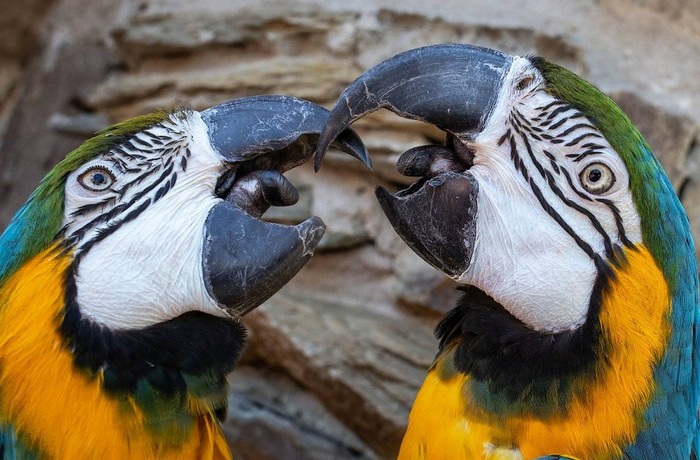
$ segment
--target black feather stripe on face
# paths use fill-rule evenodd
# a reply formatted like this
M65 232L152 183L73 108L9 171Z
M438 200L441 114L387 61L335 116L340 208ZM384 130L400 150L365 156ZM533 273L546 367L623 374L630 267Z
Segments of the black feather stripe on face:
M562 227L594 261L596 256L590 245L580 238L546 199L541 190L536 184L519 151L516 136L524 146L528 158L548 187L560 201L570 208L585 216L602 239L607 259L613 261L616 253L612 239L603 227L599 219L590 211L567 197L557 183L554 175L563 176L573 193L588 202L593 200L577 188L566 169L559 166L557 157L546 150L542 152L547 159L552 171L539 161L528 138L541 138L533 132L541 132L541 137L552 143L557 143L572 147L588 137L601 138L595 127L586 120L584 115L566 102L555 101L537 109L535 120L545 121L531 121L515 108L508 118L509 128L499 141L499 146L508 139L510 147L510 156L515 166L529 185L545 211ZM583 145L584 151L576 155L573 161L578 162L587 156L600 154L604 146L591 142ZM609 208L616 220L619 240L626 246L629 242L620 221L619 213L608 204ZM564 129L560 133L548 134L544 132L546 128L550 131L560 127L569 121L585 119Z
M60 234L66 239L64 244L67 249L75 248L78 254L87 252L93 245L115 231L123 224L132 219L166 195L176 184L179 173L185 172L188 164L187 159L191 154L187 145L191 140L191 135L180 127L168 121L163 121L134 134L126 136L99 157L119 173L115 184L101 196L95 197L95 201L79 207L68 217Z

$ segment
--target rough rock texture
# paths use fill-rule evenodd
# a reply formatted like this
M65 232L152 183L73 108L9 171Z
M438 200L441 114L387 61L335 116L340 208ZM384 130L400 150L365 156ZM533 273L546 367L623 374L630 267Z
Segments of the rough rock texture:
M376 312L368 305L342 305L336 298L318 302L312 295L287 296L285 290L268 302L264 308L253 313L245 321L255 333L249 345L255 355L272 366L282 369L311 391L335 414L382 457L392 457L406 427L406 414L434 353L434 345L429 329L419 322L408 318L389 317Z
M0 17L0 61L3 65L0 69L0 110L22 74L23 69L36 45L37 36L46 14L54 2L53 0L29 0L19 2L11 8L7 7L3 8Z
M618 104L640 130L666 171L678 191L688 178L688 156L700 130L700 124L692 119L664 111L646 102L634 93L620 92L611 95Z
M441 42L469 42L520 54L537 53L573 69L613 96L641 130L664 165L686 205L696 237L700 241L700 69L700 4L695 0L585 0L571 3L554 0L446 1L437 8L423 0L327 0L263 0L254 4L240 0L193 2L186 0L32 0L17 3L0 17L0 228L4 226L48 169L88 135L112 122L159 108L180 105L202 108L232 98L263 93L286 93L332 106L343 88L365 69L406 48ZM391 458L397 451L410 406L437 346L430 331L458 296L454 284L422 261L398 239L373 198L376 184L394 189L411 181L396 172L394 165L401 152L416 145L441 141L442 134L433 127L380 111L355 125L373 154L375 170L371 173L347 156L331 152L318 175L308 165L287 173L302 195L296 206L268 211L267 219L290 223L318 214L329 226L317 255L289 285L246 320L252 336L241 368L231 375L230 419L224 428L239 459Z
M284 373L277 370L266 369L259 364L255 366L239 366L230 379L231 389L229 400L229 421L224 427L225 435L235 447L236 458L241 460L308 459L348 459L367 460L377 458L371 450L326 409L323 403Z

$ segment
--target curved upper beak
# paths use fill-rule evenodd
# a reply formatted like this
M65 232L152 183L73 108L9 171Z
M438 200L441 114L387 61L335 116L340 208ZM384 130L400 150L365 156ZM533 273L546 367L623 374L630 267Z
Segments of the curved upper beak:
M467 137L479 132L495 103L504 78L513 58L494 50L468 45L446 44L414 49L397 55L368 70L351 84L342 94L331 114L318 142L315 164L317 170L325 153L333 140L354 121L380 108L386 108L405 118L420 120L434 125L447 132Z
M262 155L275 155L279 161L275 166L283 172L307 161L313 153L322 129L327 122L330 112L323 107L305 100L287 96L269 95L250 97L226 102L204 110L201 115L209 130L210 143L226 162L239 163L254 160ZM368 164L370 160L367 152L360 138L351 130L342 129L332 138L333 146Z
M203 270L205 284L210 295L232 316L243 315L262 303L291 279L311 257L325 230L325 224L317 217L313 217L295 226L282 225L263 221L258 217L271 205L292 205L298 197L296 190L281 174L305 162L312 156L322 129L328 119L329 111L308 101L285 96L257 96L224 103L203 111L201 116L208 129L211 147L219 154L227 169L217 185L217 195L223 199L212 208L206 220L203 253ZM368 155L360 138L351 130L344 130L334 143L335 147L367 163Z
M496 103L513 58L497 51L469 45L447 44L413 49L390 58L364 73L344 91L332 112L318 142L315 163L317 170L329 145L337 135L359 118L380 108L386 108L405 118L420 120L435 125L447 133L448 145L443 147L433 146L418 147L404 153L398 162L402 172L427 178L404 191L392 195L380 186L376 192L382 208L397 232L407 244L431 265L454 277L461 275L469 265L475 243L478 185L468 171L471 159L468 150L462 142L475 138L484 127ZM434 171L438 163L451 165L448 171Z

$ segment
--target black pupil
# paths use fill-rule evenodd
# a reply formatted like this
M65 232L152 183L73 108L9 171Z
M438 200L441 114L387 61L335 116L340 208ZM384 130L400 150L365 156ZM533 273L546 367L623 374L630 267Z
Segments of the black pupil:
M105 174L99 172L95 172L92 176L92 183L97 186L101 186L107 183L107 179L105 175Z
M597 168L591 170L588 175L589 180L594 183L599 181L602 177L602 172L598 169Z

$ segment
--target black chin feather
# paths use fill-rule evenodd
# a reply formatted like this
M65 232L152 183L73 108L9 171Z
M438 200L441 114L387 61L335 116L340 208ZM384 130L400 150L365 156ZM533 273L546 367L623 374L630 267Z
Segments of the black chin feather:
M103 372L105 389L114 392L134 393L140 384L146 383L164 396L183 398L188 390L187 377L201 377L208 382L209 391L218 392L226 386L225 377L234 367L244 347L246 332L242 325L234 321L198 312L189 312L171 320L138 330L113 330L101 326L82 316L77 301L77 289L75 279L75 264L66 271L65 313L60 329L73 356L75 364L92 375Z
M560 391L570 389L569 383L573 377L592 371L596 363L604 358L604 347L598 318L603 294L609 284L610 270L601 270L595 282L585 323L575 330L556 333L544 333L533 330L511 314L501 305L483 291L471 286L460 288L464 293L457 306L446 315L437 326L435 334L439 341L441 353L454 345L454 363L457 370L488 386L490 390L501 394L512 401L520 400L540 389L542 398L554 386Z

